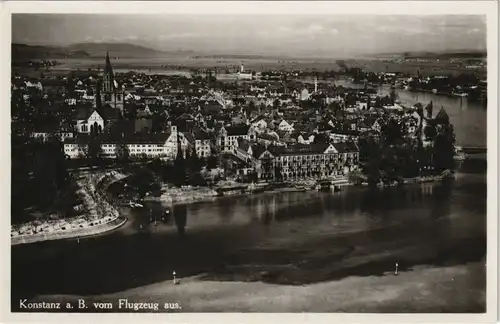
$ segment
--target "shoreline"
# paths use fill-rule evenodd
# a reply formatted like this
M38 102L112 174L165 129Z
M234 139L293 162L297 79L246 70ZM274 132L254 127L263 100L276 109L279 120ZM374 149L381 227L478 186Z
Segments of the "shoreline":
M101 190L106 190L113 182L121 180L125 176L119 173L106 173L98 175L99 179L94 185L88 177L83 181L88 180L91 188L84 187L86 186L81 184L79 190L84 197L84 201L89 207L87 214L95 217L91 221L82 216L71 220L68 224L64 219L55 221L56 225L52 224L53 228L59 224L59 228L51 232L40 232L33 234L22 235L22 234L13 236L11 230L11 245L26 244L45 241L67 239L72 239L99 235L113 231L119 228L127 222L127 217L120 213L119 209L108 200L105 193L97 193ZM109 214L103 217L97 218L97 201L102 200L100 208L105 209ZM50 227L50 222L46 222L36 226L46 228ZM109 178L107 177L115 177L108 183L106 183L104 188L100 188ZM97 195L94 199L92 193Z
M191 189L199 191L203 190L210 191L210 193L206 195L199 195L199 192L193 196L184 188L176 188L178 191L184 189L184 194L169 195L164 193L160 196L148 196L144 198L144 202L154 202L165 203L171 205L181 205L214 201L223 198L258 194L262 193L267 194L272 194L284 192L301 192L322 191L312 187L310 188L303 187L303 181L298 184L294 184L292 183L282 188L266 189L261 191L257 190L254 192L239 189L226 195L219 195L214 189L207 187L194 187ZM371 187L381 189L398 187L406 185L433 183L442 181L446 178L440 174L439 176L435 176L411 178L405 178L404 181L396 185L390 184L378 184ZM350 187L366 188L370 187L367 183L361 184L357 184L347 181L334 184L335 188ZM331 189L325 192L335 193L343 189ZM450 179L455 179L457 175L455 175ZM246 186L251 186L251 183Z
M85 228L72 230L64 232L56 232L48 234L37 234L29 236L25 236L13 237L11 241L11 245L27 244L45 241L68 239L82 238L104 234L115 230L119 228L125 224L128 220L125 216L121 215L116 218L106 223L97 225L90 228Z

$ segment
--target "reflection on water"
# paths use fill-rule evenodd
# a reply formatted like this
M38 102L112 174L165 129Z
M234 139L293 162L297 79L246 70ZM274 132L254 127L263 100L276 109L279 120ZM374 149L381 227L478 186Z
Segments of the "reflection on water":
M185 205L177 205L179 206L175 206L173 210L173 214L175 221L176 226L179 233L179 234L183 235L185 232L185 230L187 222L187 206Z
M132 216L131 220L133 228L138 232L145 234L160 234L175 227L178 233L182 235L185 234L187 223L187 205L176 205L167 207L159 203L146 203L144 208L138 208L129 210Z
M257 195L228 197L211 202L189 205L177 205L173 209L174 224L181 233L189 217L190 230L197 231L220 226L255 226L292 223L307 226L325 225L332 226L341 225L345 222L354 227L354 222L359 222L358 228L392 222L395 223L407 221L412 217L421 217L426 215L433 219L448 216L452 213L453 204L464 204L457 197L456 188L463 190L473 184L465 186L458 181L454 183L424 184L394 188L376 189L345 187L342 192L334 194L313 191L309 192L267 193ZM165 207L158 203L149 203L149 207L154 210L160 210ZM480 190L470 194L484 198L486 187ZM425 214L418 212L425 210ZM484 205L484 201L478 200ZM464 200L469 196L465 195Z
M486 253L486 176L484 172L460 173L457 180L447 183L412 185L399 188L374 189L347 187L338 193L304 192L269 193L220 198L215 201L184 205L168 206L157 203L149 203L142 209L131 210L128 223L113 234L82 239L78 245L72 241L58 241L16 246L12 247L12 281L13 291L26 297L39 294L94 294L117 291L170 279L173 269L182 277L203 274L216 279L239 280L259 280L284 284L294 284L332 280L348 276L382 274L397 261L402 272L418 264L449 265L481 260Z

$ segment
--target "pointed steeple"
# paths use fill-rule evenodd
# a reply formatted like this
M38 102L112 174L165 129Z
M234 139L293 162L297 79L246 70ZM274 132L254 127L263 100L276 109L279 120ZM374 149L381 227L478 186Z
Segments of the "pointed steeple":
M105 66L104 70L104 74L106 74L110 75L111 79L113 76L113 72L112 67L110 62L109 53L110 52L106 52Z
M435 120L436 124L445 125L449 124L449 116L444 109L444 107L441 107L440 111L439 111L434 120Z
M112 68L109 57L109 52L106 53L105 65L104 69L103 78L102 91L105 93L109 93L114 92L114 77Z

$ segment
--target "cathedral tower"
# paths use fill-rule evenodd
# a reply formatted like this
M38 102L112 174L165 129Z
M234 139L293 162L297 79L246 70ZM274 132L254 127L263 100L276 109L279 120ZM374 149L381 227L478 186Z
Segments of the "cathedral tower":
M115 109L119 109L123 116L123 105L124 95L123 90L119 87L117 82L115 79L108 52L106 54L104 71L103 73L101 91L101 104L103 105L108 104Z

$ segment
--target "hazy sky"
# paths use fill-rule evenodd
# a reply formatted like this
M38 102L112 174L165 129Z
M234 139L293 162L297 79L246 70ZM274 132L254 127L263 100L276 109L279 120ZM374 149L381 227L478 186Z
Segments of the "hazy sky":
M82 42L126 42L166 50L190 50L210 52L256 53L301 55L310 54L337 56L349 54L360 55L374 53L387 53L407 51L435 51L465 49L482 50L486 49L486 21L484 16L451 15L443 16L381 16L341 15L315 16L267 15L263 16L235 15L131 15L20 14L12 15L12 41L18 43L52 45L63 45Z

